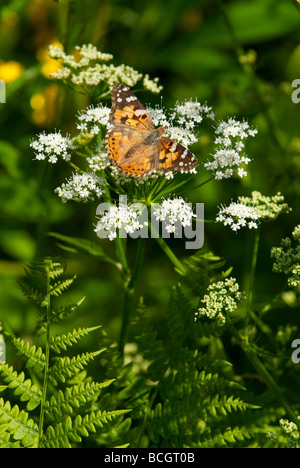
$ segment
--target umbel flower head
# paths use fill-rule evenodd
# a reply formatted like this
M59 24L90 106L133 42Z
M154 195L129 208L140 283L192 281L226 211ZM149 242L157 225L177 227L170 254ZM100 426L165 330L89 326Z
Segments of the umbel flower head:
M293 422L282 418L279 422L281 428L283 433L286 435L287 439L287 448L300 448L300 435L298 426ZM300 419L299 415L297 419Z
M275 195L271 197L262 195L259 191L253 191L250 197L245 197L241 196L237 199L242 203L253 206L257 212L263 220L268 221L274 220L280 215L285 213L289 213L291 210L287 203L284 203L284 196L279 192Z
M56 188L55 191L62 200L63 204L70 200L85 202L101 197L103 193L103 187L105 183L105 179L101 178L97 176L93 173L86 173L82 174L78 173L74 173L71 178L64 183L59 187Z
M222 222L226 226L228 225L234 231L238 231L241 227L245 227L257 229L260 216L254 208L243 203L237 202L232 202L228 207L224 206L221 207L217 216L216 219L217 222Z
M96 136L99 132L102 126L108 127L109 123L109 117L110 109L106 106L100 104L96 107L92 106L89 107L85 110L79 113L78 120L77 128L82 132L86 132Z
M271 250L271 257L275 259L273 266L273 271L277 273L285 273L288 277L287 282L290 287L296 287L300 285L300 225L294 228L292 235L296 245L293 245L293 240L289 238L283 239L281 243L281 247L273 247Z
M100 218L94 230L98 236L98 237L103 238L107 237L111 241L115 239L119 230L123 229L126 234L132 234L141 230L145 226L145 222L140 222L140 217L142 213L142 209L135 204L131 206L126 204L120 203L119 207L115 205L110 205L107 211Z
M220 179L232 177L235 173L241 178L247 175L247 173L244 168L251 161L243 152L244 142L249 136L253 137L257 134L257 130L250 127L248 122L245 121L241 122L229 117L228 121L220 121L215 130L216 140L215 138L216 152L212 155L214 160L206 162L204 165L206 169L213 172L216 179Z
M32 141L29 146L33 148L37 160L43 160L47 159L51 163L56 163L60 158L68 162L71 158L70 151L74 149L75 147L71 139L68 135L64 137L59 130L58 132L47 134L44 131L37 136L37 140Z
M176 228L176 224L179 223L183 227L190 226L192 222L193 217L196 217L190 204L184 201L182 197L171 199L166 199L153 210L153 214L157 221L161 221L165 222L165 228L168 233L175 233Z
M239 196L237 202L232 202L228 207L224 206L221 207L217 216L216 221L221 222L226 226L228 225L232 230L237 231L242 227L247 227L250 229L254 228L257 229L260 220L270 221L276 219L281 214L290 212L289 206L284 202L284 198L279 192L274 196L270 197L262 195L259 191L253 191L251 197L247 197Z
M115 83L120 82L130 87L135 86L141 79L144 88L152 92L157 93L161 91L162 87L158 85L158 79L151 80L148 75L144 75L135 70L131 67L122 64L118 66L108 63L113 59L113 55L98 51L96 47L91 44L87 44L80 46L76 46L73 54L67 55L61 46L50 45L48 53L50 57L59 61L61 65L61 69L56 73L51 74L51 79L59 80L73 86L77 86L94 95L98 89L111 89Z
M195 316L195 321L198 321L205 317L210 320L215 320L219 326L225 326L227 313L231 313L237 309L238 303L244 299L245 295L239 291L239 285L235 278L227 278L223 281L219 281L208 286L207 293L202 300L203 307L199 308Z

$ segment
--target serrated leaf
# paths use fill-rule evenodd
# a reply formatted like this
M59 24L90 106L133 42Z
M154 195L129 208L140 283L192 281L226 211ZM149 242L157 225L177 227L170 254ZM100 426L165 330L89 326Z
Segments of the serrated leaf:
M57 239L73 247L72 251L75 252L81 253L95 257L99 258L102 260L115 265L118 263L106 255L104 249L96 243L90 240L82 238L75 238L57 233L49 232L48 235ZM61 243L59 247L62 247Z

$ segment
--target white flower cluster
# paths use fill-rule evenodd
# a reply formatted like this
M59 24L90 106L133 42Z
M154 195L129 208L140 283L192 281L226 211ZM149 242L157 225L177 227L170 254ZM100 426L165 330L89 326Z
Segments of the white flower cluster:
M257 229L260 216L257 212L255 208L239 202L232 202L228 207L222 206L216 218L216 222L220 222L224 224L224 226L229 226L234 231L238 231L241 227L245 227Z
M102 82L111 89L115 83L120 82L130 87L135 85L139 81L143 79L143 84L145 88L152 92L157 93L161 91L162 87L157 84L158 79L151 80L148 75L143 75L132 68L123 64L117 66L105 63L113 59L113 55L100 52L91 44L75 47L75 55L66 55L62 48L53 45L49 47L49 56L60 61L62 68L56 73L51 74L52 79L67 81L74 85L86 87L93 87L97 86Z
M197 128L205 116L206 117L213 119L214 115L211 108L206 105L202 105L196 100L190 100L183 103L177 102L170 115L167 115L164 109L157 107L155 108L147 107L147 110L155 126L161 126L166 128L166 136L179 143L187 147L198 141L198 135Z
M142 229L145 225L145 222L141 223L139 218L141 214L142 210L135 205L119 204L121 206L111 205L107 211L99 220L94 231L101 238L108 237L109 240L114 240L117 236L117 231L123 229L127 234L131 234Z
M276 259L273 265L273 271L277 273L285 273L288 277L287 282L290 287L298 287L300 284L300 226L296 226L292 234L293 238L295 242L289 237L282 239L280 247L273 247L271 250L271 257Z
M182 197L172 199L170 198L164 200L159 206L154 208L153 213L157 221L163 221L165 224L165 228L168 233L175 233L176 228L176 224L180 223L181 227L190 226L192 222L192 218L197 216L193 212L192 208L190 204L184 201Z
M196 100L189 99L182 103L177 102L172 115L173 119L177 121L180 126L193 129L197 124L201 123L205 116L214 120L215 116L212 110L212 107L210 107L205 104L203 105Z
M295 227L293 232L292 233L294 240L299 242L300 244L300 225L299 225Z
M116 239L118 230L124 229L127 234L132 234L139 231L148 225L147 218L146 206L142 204L134 204L128 205L121 202L119 206L114 205L110 205L106 212L100 218L97 224L95 231L99 237L107 237L111 240ZM177 199L169 199L165 200L160 204L153 207L152 215L156 220L165 222L165 228L168 233L175 233L175 229L178 222L182 227L190 226L194 215L190 204L186 203L181 197Z
M98 146L96 147L94 152L92 156L87 158L88 166L89 164L89 169L93 172L97 172L103 170L107 167L111 167L109 156L105 150L103 142Z
M146 74L143 79L143 87L147 90L155 94L158 94L163 88L162 86L158 85L159 78L155 78L152 80L150 79L148 74Z
M228 121L221 121L215 130L216 137L215 142L217 148L216 152L213 156L213 161L210 161L204 164L207 170L212 171L214 174L216 179L228 178L234 176L234 169L237 169L237 175L242 178L247 175L247 172L242 168L250 162L249 158L242 154L242 151L244 147L244 142L249 136L253 137L257 134L257 130L250 127L248 122L244 121L242 122L238 121L231 117Z
M79 69L87 66L93 61L103 61L103 62L111 60L114 57L110 54L99 52L96 47L91 44L80 46L74 47L78 58L73 55L69 55L65 54L63 48L58 46L52 45L49 46L48 53L49 56L54 59L62 60L64 64L70 67Z
M56 188L55 191L62 200L63 204L70 200L85 202L92 200L92 202L95 198L100 198L103 193L103 186L105 183L105 179L98 177L93 173L88 173L82 174L78 173L74 173L71 178L64 183L59 187Z
M270 221L276 219L280 214L289 213L291 210L287 203L284 203L284 196L279 192L275 195L271 197L263 195L259 191L254 191L251 193L251 197L244 197L242 196L238 197L239 202L243 203L247 205L253 206L262 219Z
M293 422L286 419L280 419L279 423L283 432L287 437L288 442L287 443L287 448L300 448L300 435L298 426ZM299 415L297 419L300 419Z
M85 132L89 133L93 135L97 135L100 129L100 125L108 127L109 123L109 117L110 111L109 107L100 104L96 107L92 106L89 107L85 110L80 112L78 117L79 123L77 124L77 128L81 132Z
M208 294L205 295L201 301L204 307L199 308L195 315L195 321L205 317L211 320L216 320L219 326L223 326L226 322L226 313L231 313L237 309L238 303L244 299L245 295L239 291L239 285L235 278L226 278L225 281L219 281L208 286L207 290Z
M35 140L30 143L30 147L32 147L35 152L36 160L43 160L48 159L49 162L55 164L58 160L59 157L67 161L71 160L70 150L74 150L75 146L69 136L62 136L60 130L59 132L47 134L44 131L37 136L37 140Z

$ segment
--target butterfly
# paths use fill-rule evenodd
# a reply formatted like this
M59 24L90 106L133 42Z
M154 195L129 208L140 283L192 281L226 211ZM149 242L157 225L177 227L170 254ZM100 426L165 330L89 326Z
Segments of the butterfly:
M164 173L176 171L184 172L188 172L196 167L198 163L194 155L185 147L164 136L166 129L165 127L156 128L148 113L142 104L126 85L118 83L112 87L111 93L112 105L109 120L111 127L108 131L105 138L106 150L110 157L111 163L116 166L119 171L134 177L142 177L150 174L154 172L160 172Z

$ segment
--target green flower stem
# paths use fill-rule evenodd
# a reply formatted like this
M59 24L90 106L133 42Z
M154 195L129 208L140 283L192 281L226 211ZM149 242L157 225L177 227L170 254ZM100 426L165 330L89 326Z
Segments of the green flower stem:
M276 382L254 351L246 348L244 350L248 358L258 373L262 378L264 382L272 393L280 405L284 408L289 419L292 420L300 429L300 422L292 408L290 406L287 400L278 386Z
M245 326L245 338L248 343L248 337L247 330L250 318L253 298L253 290L254 286L255 274L257 262L258 253L260 237L260 228L259 228L255 230L255 233L253 247L251 264L248 290L247 301L246 315Z
M83 174L87 173L80 168L70 161L67 161L68 165L74 169L76 171L81 173L82 174Z
M187 271L184 266L176 256L164 240L159 235L156 230L152 227L150 221L149 223L149 227L151 231L152 232L158 236L155 239L165 254L173 264L176 268L178 270L179 270L182 275L186 275Z
M181 193L187 192L186 191L188 190L190 192L199 188L203 186L211 181L215 179L215 176L212 176L208 178L208 179L201 183L193 187L193 186Z
M292 408L274 379L257 355L246 343L244 339L240 335L229 318L227 317L228 322L230 331L237 342L241 347L251 363L254 368L260 376L266 385L272 393L278 402L285 410L288 417L300 428L300 422Z
M182 275L184 275L187 273L186 269L167 244L161 237L156 238L156 240L163 251L176 268L179 270Z
M126 276L128 272L128 265L125 248L124 243L125 240L118 237L115 239L116 253L116 254L122 266L122 270L123 276L127 277Z
M48 266L46 270L47 274L47 284L46 307L45 334L46 334L45 354L45 358L44 377L42 391L42 396L40 412L39 421L39 428L38 447L41 448L42 444L45 409L47 397L48 379L49 372L50 350L50 309L51 305L50 284L50 274Z
M143 264L144 255L145 249L146 239L142 238L139 238L135 262L132 272L127 282L124 283L125 289L125 294L123 310L122 315L122 323L119 341L119 350L122 355L126 341L127 333L129 322L130 315L132 308L135 290L135 285Z

